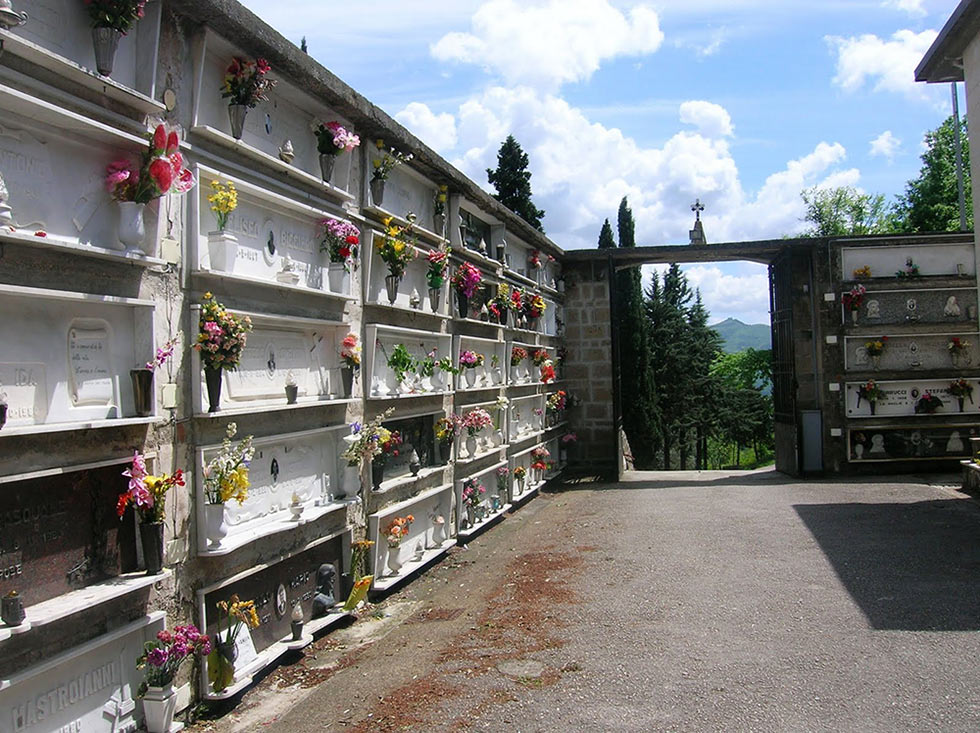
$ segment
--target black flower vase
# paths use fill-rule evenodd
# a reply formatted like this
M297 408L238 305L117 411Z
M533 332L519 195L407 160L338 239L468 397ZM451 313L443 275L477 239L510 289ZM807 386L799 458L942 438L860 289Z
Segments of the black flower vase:
M136 415L140 417L146 417L152 415L152 408L153 384L154 372L149 369L135 369L130 371L134 394L134 407Z
M499 320L501 325L506 327L508 319L508 309L505 307L501 307L500 312Z
M372 484L373 491L378 491L384 479L384 470L385 466L384 462L375 458L372 462L371 466Z
M460 290L456 290L457 305L460 318L466 318L468 313L468 302L469 298Z
M204 367L208 397L209 406L208 413L217 412L219 409L221 395L222 381L222 369L213 367Z
M22 599L16 591L12 590L0 600L0 619L5 624L12 627L21 625L26 617Z
M140 534L147 575L155 575L161 572L163 564L164 523L160 522L140 523Z
M219 653L230 665L234 666L238 656L238 651L235 639L227 640L220 639L216 642L216 646Z

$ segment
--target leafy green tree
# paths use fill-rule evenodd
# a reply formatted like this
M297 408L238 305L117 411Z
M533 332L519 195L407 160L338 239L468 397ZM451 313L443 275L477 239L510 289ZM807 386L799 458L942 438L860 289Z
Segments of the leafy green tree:
M604 249L615 248L616 246L612 229L608 218L605 220L600 232L598 243L598 249Z
M545 215L544 211L536 208L533 203L530 182L531 174L528 170L529 160L527 155L512 135L508 135L498 151L497 157L498 163L496 170L487 168L488 181L495 187L497 192L494 197L526 221L537 230L543 232L541 220Z
M803 232L805 236L835 237L887 233L895 229L883 195L862 193L850 186L831 188L813 187L800 192L806 208L806 212L803 220L811 226Z
M757 389L763 392L771 391L772 383L772 373L771 350L761 350L750 348L737 352L718 355L711 367L711 372L719 377L734 388L749 389Z
M918 177L907 182L904 194L898 196L894 209L896 228L903 232L933 232L960 231L955 141L955 121L951 115L937 128L926 133L924 139L926 150L921 156L922 166ZM962 157L968 230L973 228L973 218L967 122L964 118L961 122Z

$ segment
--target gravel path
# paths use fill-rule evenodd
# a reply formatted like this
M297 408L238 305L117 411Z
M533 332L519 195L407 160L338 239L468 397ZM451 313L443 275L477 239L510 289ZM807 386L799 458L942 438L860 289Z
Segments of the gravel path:
M230 714L192 730L375 731L872 731L980 731L980 633L980 505L943 482L912 477L857 483L802 482L764 471L733 474L701 473L633 474L625 484L572 486L540 497L384 603L380 619L366 619L319 640L303 659L274 672Z

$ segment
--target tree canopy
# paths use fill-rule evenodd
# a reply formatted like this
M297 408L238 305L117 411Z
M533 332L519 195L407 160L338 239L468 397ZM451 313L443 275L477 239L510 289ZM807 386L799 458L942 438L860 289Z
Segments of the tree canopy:
M829 237L886 233L891 227L888 208L883 195L862 193L850 186L829 188L813 187L800 192L806 208L804 219L811 226L804 232L804 236L822 236Z
M487 168L488 181L496 188L495 198L517 214L537 230L543 232L541 220L545 215L544 211L536 208L531 199L531 174L528 170L529 160L527 155L513 136L509 134L498 151L497 158L498 162L496 170Z

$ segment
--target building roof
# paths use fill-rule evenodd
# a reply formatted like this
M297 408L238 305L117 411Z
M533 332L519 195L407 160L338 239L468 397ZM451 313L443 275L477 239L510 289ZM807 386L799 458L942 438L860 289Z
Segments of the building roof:
M915 80L934 83L960 81L964 80L962 61L966 48L980 33L980 0L962 0L950 17L916 69Z
M249 54L266 58L275 70L343 114L353 122L362 139L381 138L394 147L413 154L412 165L436 183L449 185L452 191L458 191L484 211L504 223L508 230L521 237L534 247L559 255L565 252L562 248L494 198L390 116L340 79L236 0L171 0L172 5L183 15L195 22L206 25L225 38L231 40Z

